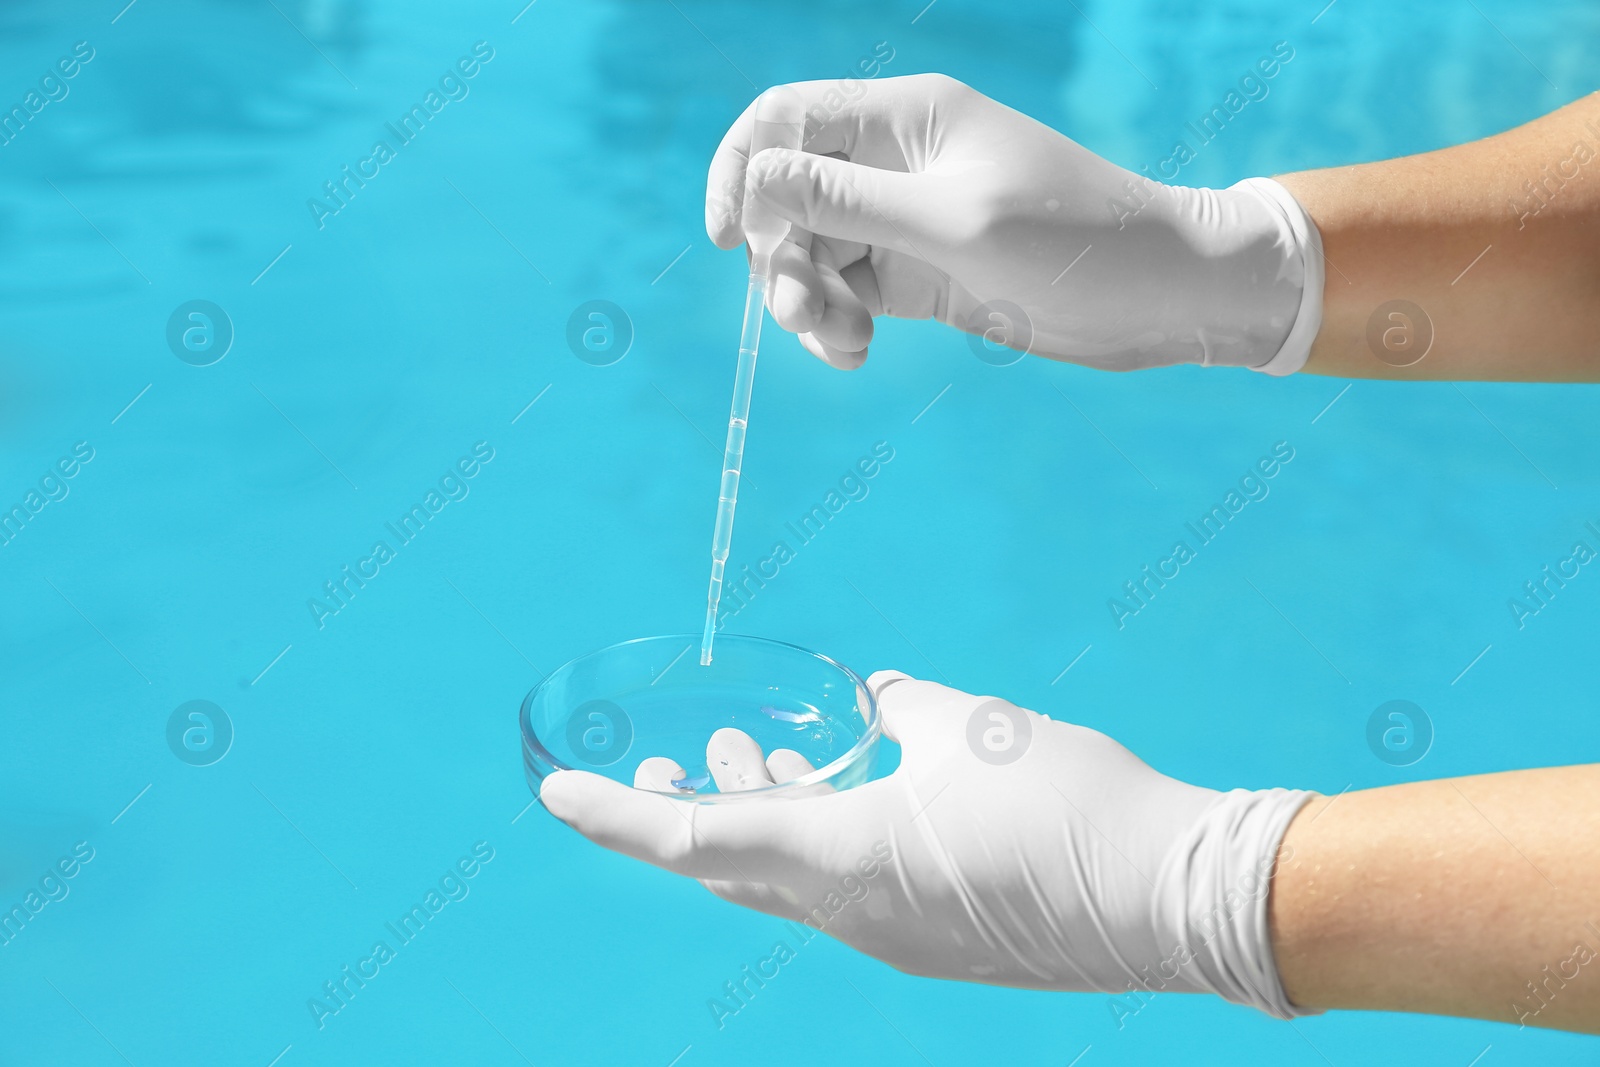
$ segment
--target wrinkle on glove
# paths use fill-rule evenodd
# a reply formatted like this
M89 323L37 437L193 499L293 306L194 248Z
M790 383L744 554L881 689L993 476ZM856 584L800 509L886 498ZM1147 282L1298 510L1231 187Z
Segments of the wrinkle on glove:
M1214 993L1234 1002L1247 1004L1283 1020L1317 1012L1297 1008L1289 1002L1272 955L1267 904L1277 848L1291 820L1316 793L1281 789L1254 791L1240 789L1221 794L1192 829L1171 848L1164 864L1152 915L1159 944L1170 948L1154 972L1143 971L1141 984L1158 990L1167 980L1166 971L1181 970L1191 989Z

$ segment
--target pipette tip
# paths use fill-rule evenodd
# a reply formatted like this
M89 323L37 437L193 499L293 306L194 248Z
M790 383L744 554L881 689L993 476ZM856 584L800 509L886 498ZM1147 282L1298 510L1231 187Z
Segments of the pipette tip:
M712 661L712 651L715 632L716 618L714 610L709 610L707 616L702 637L702 643L700 653L700 666L709 666Z

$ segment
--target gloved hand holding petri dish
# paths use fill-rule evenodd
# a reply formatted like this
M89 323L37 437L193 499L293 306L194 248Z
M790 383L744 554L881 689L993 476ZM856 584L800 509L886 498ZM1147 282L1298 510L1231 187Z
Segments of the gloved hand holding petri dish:
M728 789L756 780L756 789L714 794L724 800L766 798L700 808L673 794L578 772L560 771L543 780L540 796L548 810L599 844L697 880L728 901L810 925L908 973L1041 989L1210 991L1284 1018L1305 1013L1288 1002L1273 962L1267 927L1267 888L1283 829L1313 794L1281 789L1220 791L1187 784L1157 772L1109 736L996 700L884 670L867 681L887 736L901 746L901 764L888 776L861 783L848 758L836 782L857 787L835 792L821 779L804 789L762 784L764 767L784 772L764 736L714 738L712 759L726 759L716 783ZM656 783L671 770L647 759L640 776ZM729 660L743 638L727 638ZM841 884L855 902L841 907ZM708 735L683 739L687 751Z

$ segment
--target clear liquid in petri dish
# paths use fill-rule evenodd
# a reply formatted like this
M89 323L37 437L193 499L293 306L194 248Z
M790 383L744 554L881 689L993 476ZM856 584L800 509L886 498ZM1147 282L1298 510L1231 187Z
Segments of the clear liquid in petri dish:
M660 723L680 720L697 726L654 733L650 750L635 750L639 760L652 756L666 756L675 760L685 773L670 784L680 792L712 793L718 790L706 762L706 745L715 729L729 727L744 731L767 753L781 748L800 752L814 768L827 765L845 753L856 741L855 733L809 703L769 695L753 700L747 689L737 693L706 692L692 695L692 711L684 693L636 694L628 706Z

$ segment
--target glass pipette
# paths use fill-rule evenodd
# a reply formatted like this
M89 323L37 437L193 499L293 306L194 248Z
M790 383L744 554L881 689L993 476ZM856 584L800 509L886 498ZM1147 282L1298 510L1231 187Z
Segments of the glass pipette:
M700 658L701 665L710 665L726 562L730 551L755 369L763 320L764 303L769 286L771 256L788 233L789 223L758 206L753 211L747 172L743 203L743 222L750 253L750 269L713 536L711 574ZM765 91L755 105L750 157L768 148L802 148L805 113L801 99L794 90L781 86Z

